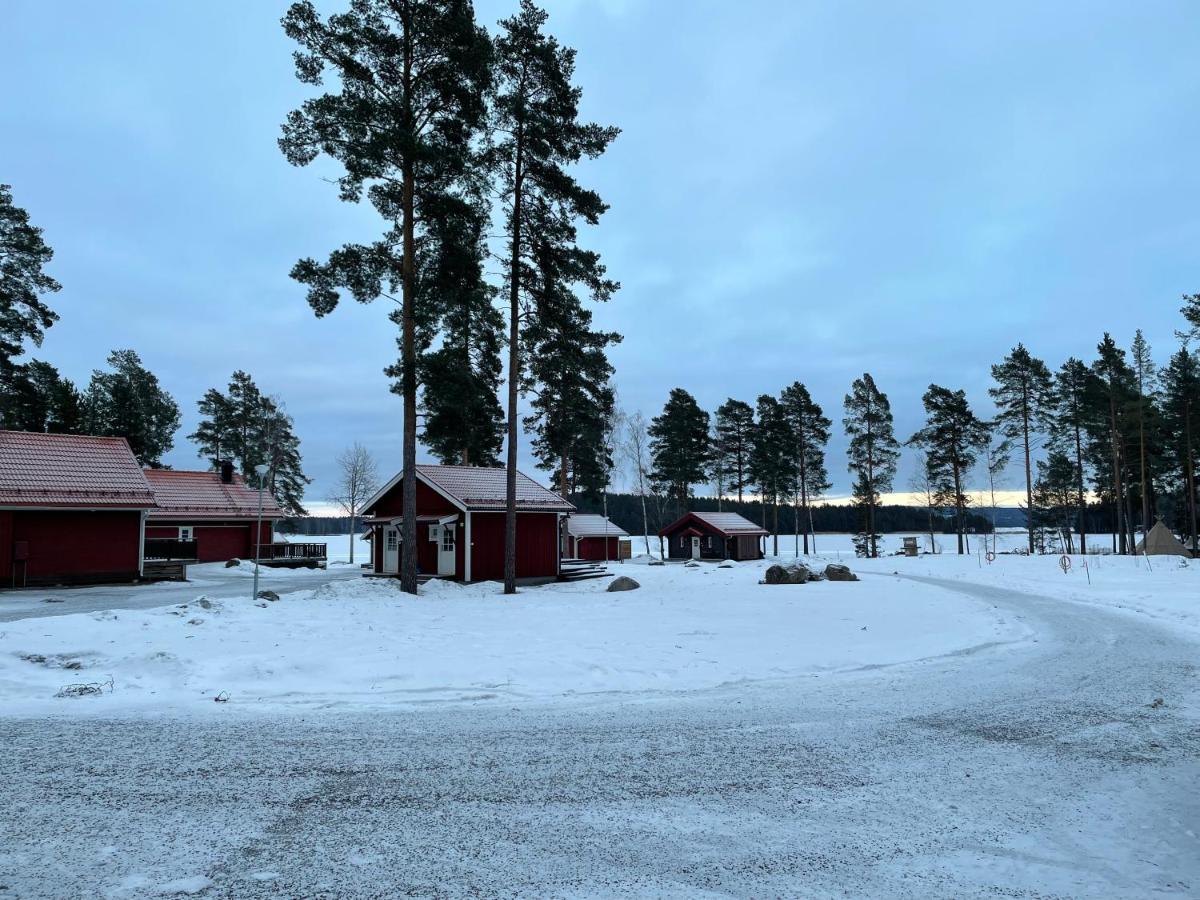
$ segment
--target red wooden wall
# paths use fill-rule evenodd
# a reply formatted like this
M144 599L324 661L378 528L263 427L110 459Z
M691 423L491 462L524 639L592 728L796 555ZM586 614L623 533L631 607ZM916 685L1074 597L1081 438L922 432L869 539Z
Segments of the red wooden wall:
M558 573L558 515L551 513L517 512L517 548L516 573L518 578L555 577ZM472 581L499 580L504 578L504 513L474 512L472 516Z
M23 574L29 583L80 580L123 580L137 578L139 571L141 513L134 511L16 510L0 513L0 585L11 586L13 576L13 544L24 541L29 543L29 558ZM23 564L16 563L19 583Z
M228 522L196 522L181 519L166 523L147 524L146 539L177 539L179 526L192 527L194 538L197 542L198 562L219 562L234 558L253 559L254 555L253 534L256 523L232 520ZM273 542L272 522L264 520L261 531L263 544Z
M580 538L576 540L576 552L579 559L602 561L606 559L613 561L618 560L618 547L619 539L616 535L606 539L602 537L592 537ZM605 557L605 540L608 540L608 555Z

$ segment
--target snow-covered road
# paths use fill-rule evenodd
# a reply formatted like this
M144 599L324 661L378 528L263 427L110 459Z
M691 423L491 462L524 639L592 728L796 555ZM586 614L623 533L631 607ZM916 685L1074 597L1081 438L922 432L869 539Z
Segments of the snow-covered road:
M303 713L271 718L230 706L221 717L0 719L0 896L146 896L194 893L212 897L500 896L1123 897L1200 895L1200 713L1196 701L1199 648L1188 634L1135 615L985 586L927 579L1007 609L1035 628L1037 642L871 671L736 685L690 693L558 704Z

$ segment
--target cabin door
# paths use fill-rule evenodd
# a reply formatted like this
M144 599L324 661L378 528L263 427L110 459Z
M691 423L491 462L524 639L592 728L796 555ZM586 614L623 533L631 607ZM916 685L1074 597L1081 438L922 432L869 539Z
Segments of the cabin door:
M384 532L383 570L384 574L399 574L400 539L399 529L395 527L385 527Z
M442 576L454 576L456 560L455 543L455 524L441 525L438 546L438 554L437 575Z
M699 536L692 536L691 541L691 558L698 561L701 557L701 542Z

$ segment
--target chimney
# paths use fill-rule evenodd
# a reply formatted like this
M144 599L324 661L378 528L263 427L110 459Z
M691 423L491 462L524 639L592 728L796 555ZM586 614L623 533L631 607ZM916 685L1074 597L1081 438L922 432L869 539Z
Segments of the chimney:
M233 480L234 465L232 461L226 460L221 460L219 469L221 482L225 484L231 484Z

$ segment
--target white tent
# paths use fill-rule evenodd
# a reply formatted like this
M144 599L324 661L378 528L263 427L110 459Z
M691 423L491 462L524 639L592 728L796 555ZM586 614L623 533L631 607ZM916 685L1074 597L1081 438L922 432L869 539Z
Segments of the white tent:
M1148 555L1172 555L1190 557L1190 553L1163 522L1159 519L1136 548L1136 553Z

